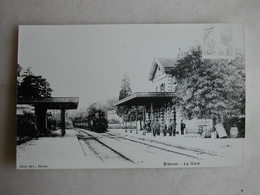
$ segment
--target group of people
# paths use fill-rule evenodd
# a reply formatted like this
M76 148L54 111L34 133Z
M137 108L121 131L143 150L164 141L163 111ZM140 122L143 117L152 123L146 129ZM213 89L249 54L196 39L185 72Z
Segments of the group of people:
M165 137L166 136L168 132L169 136L175 136L176 134L176 121L175 121L172 119L171 118L167 124L166 123L160 124L160 123L157 118L152 124L148 121L147 121L145 125L145 129L144 134L146 134L146 132L152 132L153 134L153 136L160 135L161 131ZM184 130L186 126L186 124L181 119L181 126L180 124L181 131L182 136L184 134Z

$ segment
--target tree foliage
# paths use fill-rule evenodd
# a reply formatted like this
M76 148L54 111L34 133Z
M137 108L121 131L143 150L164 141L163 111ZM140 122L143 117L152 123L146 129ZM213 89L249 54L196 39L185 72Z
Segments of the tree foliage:
M25 113L22 115L18 115L17 118L17 134L20 138L25 136L34 137L38 137L39 132L38 131L36 124L36 117L31 113Z
M46 79L41 76L35 75L31 72L30 68L26 69L22 74L23 68L19 65L18 65L17 77L18 91L18 97L21 98L36 98L47 97L51 97L52 90L49 83Z
M123 99L132 94L131 86L130 81L130 80L127 74L124 74L122 79L121 82L121 88L119 94L119 100ZM117 114L121 117L125 119L123 120L130 120L125 118L125 117L128 112L129 114L130 108L124 106L120 106L118 107L117 108Z
M229 118L238 116L245 113L245 59L243 55L237 52L234 60L228 60L220 59L222 60L202 59L202 52L200 47L191 48L183 57L179 59L176 66L173 71L177 83L176 92L176 103L182 108L184 115L188 118L214 118L221 120L225 117Z
M127 74L124 74L124 75L121 81L121 88L119 94L119 100L120 100L132 94L132 92L130 84L130 80Z

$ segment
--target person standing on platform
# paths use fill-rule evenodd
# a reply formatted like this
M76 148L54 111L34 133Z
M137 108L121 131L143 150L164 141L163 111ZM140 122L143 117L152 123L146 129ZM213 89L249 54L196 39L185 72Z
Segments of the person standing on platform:
M151 132L151 125L149 120L148 119L145 123L145 127L143 131L143 135L146 135L147 131L148 133Z
M162 131L164 136L168 135L167 134L167 126L164 122L161 126L161 131Z
M157 135L155 134L160 135L160 124L158 120L157 118L153 124L152 128L153 134L153 136L155 136Z
M184 131L186 127L186 125L182 119L181 121L181 126L180 124L181 130L181 135L184 135Z
M175 136L175 124L173 120L174 119L170 119L170 121L168 125L167 130L169 132L169 136L173 136L171 135Z

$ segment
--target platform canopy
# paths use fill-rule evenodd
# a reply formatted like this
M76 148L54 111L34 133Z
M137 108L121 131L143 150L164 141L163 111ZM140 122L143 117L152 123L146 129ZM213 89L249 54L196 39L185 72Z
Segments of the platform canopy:
M173 92L136 92L129 96L116 102L115 105L116 106L149 106L152 104L150 103L161 105L166 104L172 102L172 100L174 96L175 93Z
M17 103L18 104L27 104L36 106L45 107L49 109L77 109L79 101L79 97L48 97L46 98L18 98Z

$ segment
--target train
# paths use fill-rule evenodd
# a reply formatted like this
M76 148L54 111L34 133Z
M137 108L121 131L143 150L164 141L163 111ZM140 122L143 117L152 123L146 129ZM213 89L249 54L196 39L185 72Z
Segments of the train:
M107 131L108 126L108 122L106 118L105 117L105 113L102 111L97 111L93 113L88 115L85 119L79 118L75 118L73 121L73 126L77 128L81 128L85 129L99 133L103 133Z

